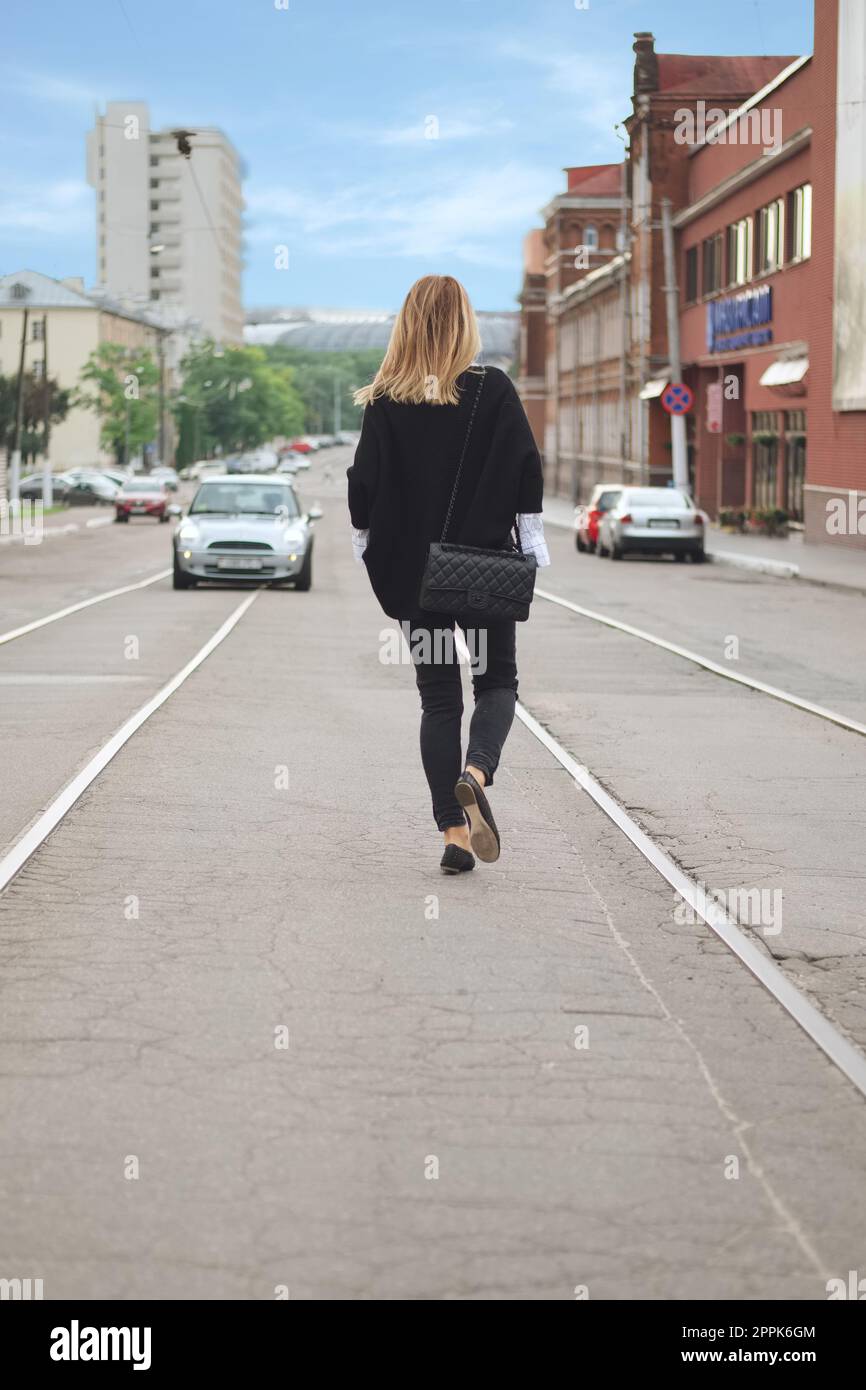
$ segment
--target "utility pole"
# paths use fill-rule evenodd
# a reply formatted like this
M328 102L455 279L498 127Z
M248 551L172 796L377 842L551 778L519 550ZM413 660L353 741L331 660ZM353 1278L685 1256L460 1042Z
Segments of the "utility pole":
M52 471L49 452L50 434L51 395L48 374L48 320L47 310L43 317L43 474L42 495L43 511L53 506L53 490Z
M164 345L162 333L159 329L157 333L158 379L158 440L159 462L163 466L167 463L166 455L165 400L164 359Z
M124 463L125 468L129 469L130 453L130 401L127 396L125 403L125 440Z
M682 376L679 329L679 304L675 265L671 199L664 197L661 202L664 262L667 329L671 382L680 383ZM670 417L673 473L674 486L687 492L689 487L686 424L685 415L672 413Z
M11 453L11 467L9 499L14 505L20 501L21 441L23 410L23 378L29 316L29 310L26 306L23 311L23 315L18 374L16 390L16 409L13 442Z

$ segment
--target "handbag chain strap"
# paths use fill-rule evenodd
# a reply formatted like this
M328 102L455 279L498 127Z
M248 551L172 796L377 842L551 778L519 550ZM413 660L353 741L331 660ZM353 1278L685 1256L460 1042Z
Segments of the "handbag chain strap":
M463 466L485 377L485 369L482 367L469 421L467 427L454 484L451 495L447 513L441 536L440 543L445 542L445 537L450 521L459 486Z

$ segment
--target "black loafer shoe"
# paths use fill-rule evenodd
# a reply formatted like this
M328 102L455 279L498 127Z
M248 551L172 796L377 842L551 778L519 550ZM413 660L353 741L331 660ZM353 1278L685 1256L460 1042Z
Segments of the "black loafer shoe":
M472 870L475 864L475 860L472 854L456 844L450 843L446 847L440 863L442 872L448 874L457 874Z
M487 863L495 862L499 858L501 845L499 833L488 802L481 785L471 773L465 770L455 785L455 797L468 816L470 828L470 841L474 852L481 861Z

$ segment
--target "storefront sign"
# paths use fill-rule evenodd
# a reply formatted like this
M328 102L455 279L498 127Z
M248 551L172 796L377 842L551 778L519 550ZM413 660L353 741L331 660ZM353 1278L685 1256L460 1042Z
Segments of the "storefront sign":
M773 341L772 320L772 286L766 285L727 298L710 301L707 305L707 347L710 353L763 345Z

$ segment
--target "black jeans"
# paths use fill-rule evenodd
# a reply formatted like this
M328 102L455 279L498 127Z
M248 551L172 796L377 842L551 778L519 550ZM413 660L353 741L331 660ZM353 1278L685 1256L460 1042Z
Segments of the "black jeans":
M479 628L467 628L464 634L470 653L475 706L470 725L466 760L461 757L461 727L463 704L461 672L455 638L455 619L448 615L417 611L400 625L411 652L422 705L420 740L422 762L432 796L433 815L440 830L465 824L465 815L454 794L454 786L465 765L470 764L484 771L486 784L492 784L501 751L513 721L517 691L515 622L497 621Z

